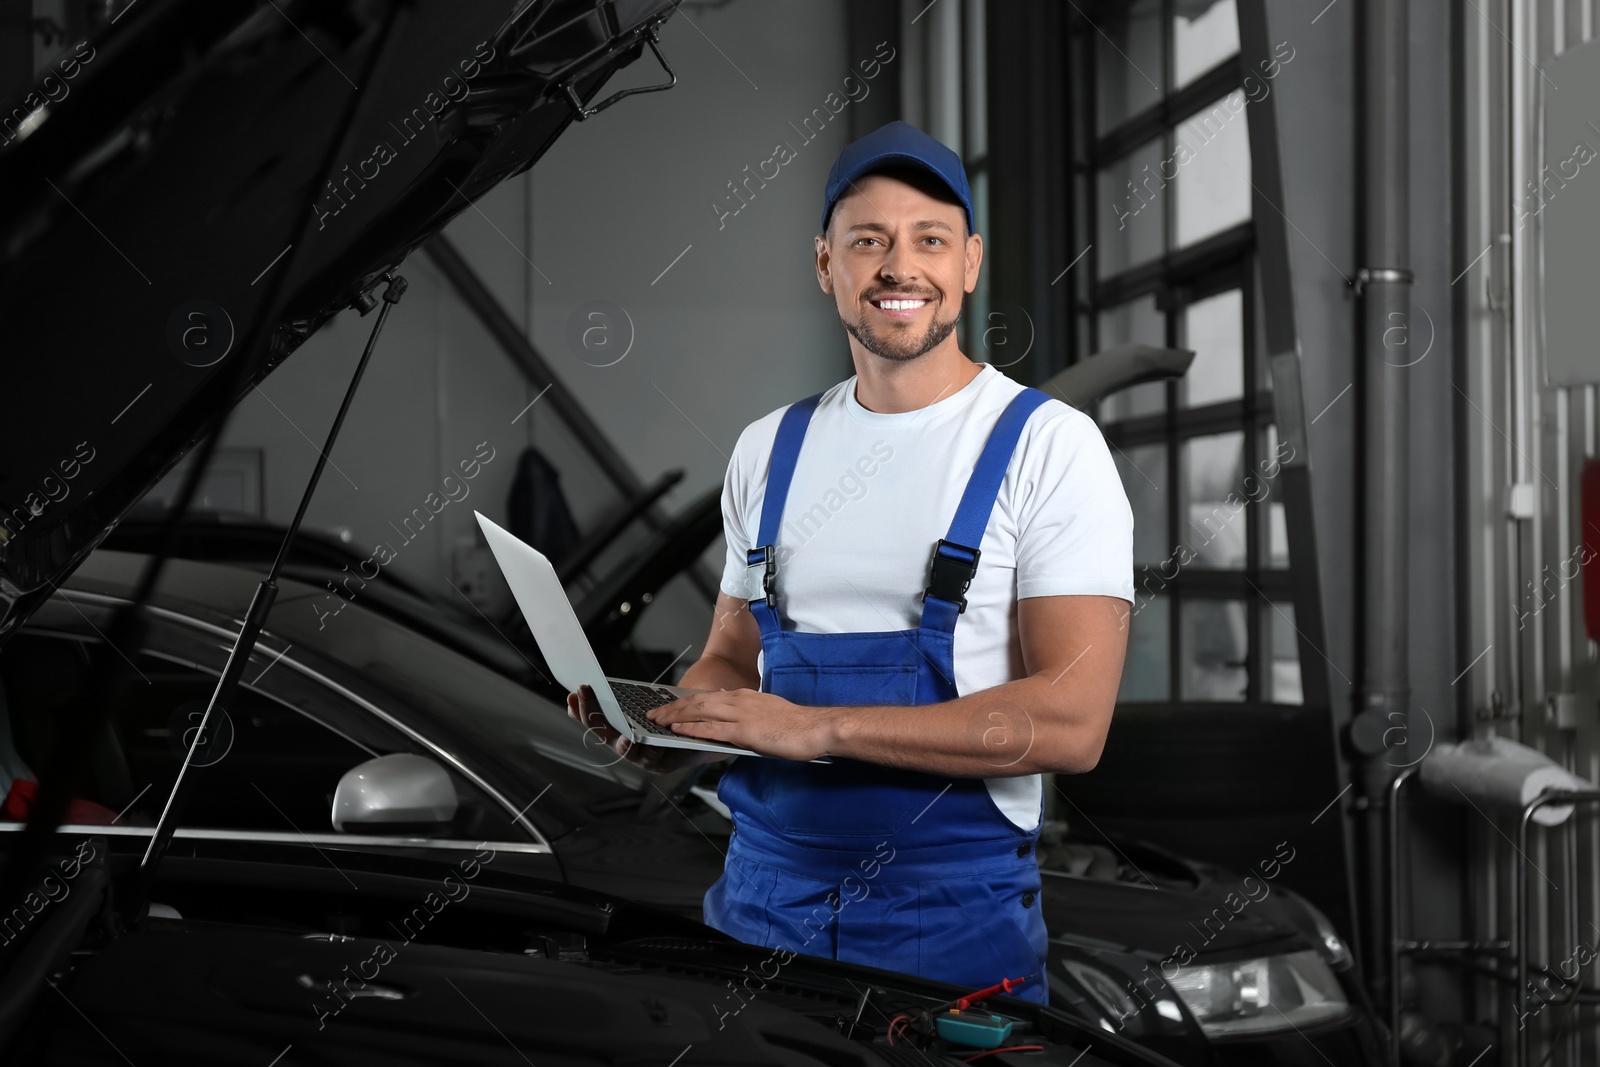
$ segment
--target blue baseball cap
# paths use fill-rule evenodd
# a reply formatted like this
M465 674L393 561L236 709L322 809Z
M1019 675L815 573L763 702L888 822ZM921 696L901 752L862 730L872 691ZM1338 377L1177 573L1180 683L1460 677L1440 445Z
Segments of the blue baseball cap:
M845 146L833 165L826 184L822 227L825 233L835 204L849 189L852 182L869 173L896 164L916 166L929 173L950 189L965 209L968 233L975 232L970 190L967 177L959 155L926 132L897 119Z

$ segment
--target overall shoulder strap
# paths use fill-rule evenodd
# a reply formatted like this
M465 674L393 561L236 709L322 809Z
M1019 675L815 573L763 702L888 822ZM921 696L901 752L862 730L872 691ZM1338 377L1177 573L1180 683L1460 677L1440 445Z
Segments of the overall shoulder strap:
M774 582L776 571L776 540L785 504L800 450L812 416L823 394L820 392L792 404L783 415L772 447L758 533L754 543L747 552L748 597L751 609L764 633L778 628Z
M774 544L800 450L812 416L823 394L821 392L791 404L782 417L773 445L758 534L753 548Z
M928 587L924 595L923 625L952 631L957 617L966 607L964 594L976 572L980 545L1002 482L1024 425L1033 412L1050 398L1040 390L1029 387L1015 396L996 421L970 476L945 539L935 546Z

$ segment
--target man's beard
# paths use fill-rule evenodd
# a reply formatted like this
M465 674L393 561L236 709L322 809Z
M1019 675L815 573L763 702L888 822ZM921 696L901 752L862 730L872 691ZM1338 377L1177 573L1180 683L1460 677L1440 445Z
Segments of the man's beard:
M933 316L926 331L919 340L892 340L874 332L864 316L856 323L849 322L841 315L840 320L846 331L868 351L880 357L897 362L908 362L920 357L944 341L956 328L957 318L942 322Z

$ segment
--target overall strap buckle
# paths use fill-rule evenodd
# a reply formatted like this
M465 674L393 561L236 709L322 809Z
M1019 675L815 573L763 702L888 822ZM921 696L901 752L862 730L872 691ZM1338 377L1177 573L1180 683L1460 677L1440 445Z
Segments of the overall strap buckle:
M768 544L747 551L747 599L752 601L764 599L770 609L777 610L777 597L775 591L776 557L775 546Z
M975 575L980 554L979 548L959 544L943 538L937 543L934 550L929 581L924 593L924 601L930 596L958 605L958 613L964 613L967 603L964 595ZM970 560L961 557L965 554L970 554Z

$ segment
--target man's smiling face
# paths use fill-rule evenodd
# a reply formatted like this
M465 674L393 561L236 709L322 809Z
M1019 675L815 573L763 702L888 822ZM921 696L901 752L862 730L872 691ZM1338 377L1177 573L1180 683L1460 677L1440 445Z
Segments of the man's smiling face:
M950 339L959 318L964 294L975 290L982 253L981 237L965 234L966 219L963 207L930 194L938 189L915 174L875 173L859 179L835 205L827 233L816 240L819 284L834 296L842 325L866 351L893 362L911 362Z

